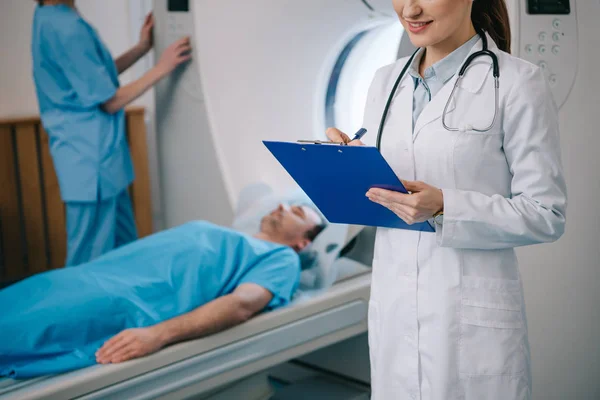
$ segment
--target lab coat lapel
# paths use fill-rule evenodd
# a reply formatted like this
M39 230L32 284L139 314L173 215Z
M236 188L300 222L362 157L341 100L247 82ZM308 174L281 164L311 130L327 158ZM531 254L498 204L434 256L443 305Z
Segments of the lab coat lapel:
M448 81L442 88L425 107L417 119L413 136L413 141L416 140L423 128L440 118L441 118L445 105L449 98L457 79L456 75ZM448 106L447 113L448 115L455 109L455 102L453 98Z
M408 150L411 155L413 151L412 141L413 131L413 110L414 82L412 77L408 73L406 75L401 83L401 92L399 95L398 103L403 106L398 107L400 115L400 136L401 138L400 147ZM404 106L408 103L408 107Z
M450 95L458 78L458 73L464 62L470 55L478 51L482 50L482 42L480 39L473 47L454 75L425 107L416 122L412 141L416 140L423 128L442 117L443 112ZM488 57L481 56L473 60L464 77L459 84L456 90L465 90L472 93L477 93L483 85L492 67L492 60ZM486 34L488 39L488 49L496 53L498 48L490 36ZM446 114L449 115L456 108L455 96L450 100Z
M397 156L396 150L408 150L412 153L412 111L414 88L414 81L410 75L406 73L399 85L389 110L382 137L382 151L388 160L394 160ZM386 87L388 95L391 91L394 83L397 77L396 73Z

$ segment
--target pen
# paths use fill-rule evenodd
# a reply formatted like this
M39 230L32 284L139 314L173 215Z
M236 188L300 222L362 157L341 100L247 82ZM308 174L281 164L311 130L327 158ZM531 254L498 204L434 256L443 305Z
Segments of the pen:
M360 128L356 133L354 137L351 141L358 140L359 140L367 133L367 129L364 128Z

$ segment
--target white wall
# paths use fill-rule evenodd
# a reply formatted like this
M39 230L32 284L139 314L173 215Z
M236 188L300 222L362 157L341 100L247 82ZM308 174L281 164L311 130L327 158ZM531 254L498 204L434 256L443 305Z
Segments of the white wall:
M0 4L0 117L37 114L38 110L31 74L31 65L30 46L32 14L35 6L34 1L14 0L2 0Z
M31 25L36 2L32 0L0 0L0 118L31 115L38 115L39 111L32 78L30 43L31 39ZM152 0L78 0L76 4L80 12L98 31L101 37L115 58L135 44L139 38L139 29L146 10L151 10ZM153 90L140 98L133 104L143 106L147 109L148 142L155 227L159 229L162 224L160 209L160 199L156 155ZM152 64L152 54L119 77L122 85L129 83L147 70Z

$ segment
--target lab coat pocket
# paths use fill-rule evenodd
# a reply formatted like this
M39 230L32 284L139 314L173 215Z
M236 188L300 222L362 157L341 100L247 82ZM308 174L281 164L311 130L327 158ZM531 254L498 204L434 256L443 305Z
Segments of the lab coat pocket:
M519 280L493 279L464 276L462 290L461 319L460 354L460 373L468 376L497 375L517 375L525 371L527 364L527 357L525 349L526 335L526 330L522 312L521 287Z

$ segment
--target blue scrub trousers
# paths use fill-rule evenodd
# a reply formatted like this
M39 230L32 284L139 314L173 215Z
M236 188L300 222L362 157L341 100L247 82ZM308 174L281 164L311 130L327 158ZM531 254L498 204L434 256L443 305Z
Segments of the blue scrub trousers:
M125 190L116 196L96 202L66 202L67 240L67 259L64 266L76 266L92 260L114 249L138 239L132 205L128 192Z

